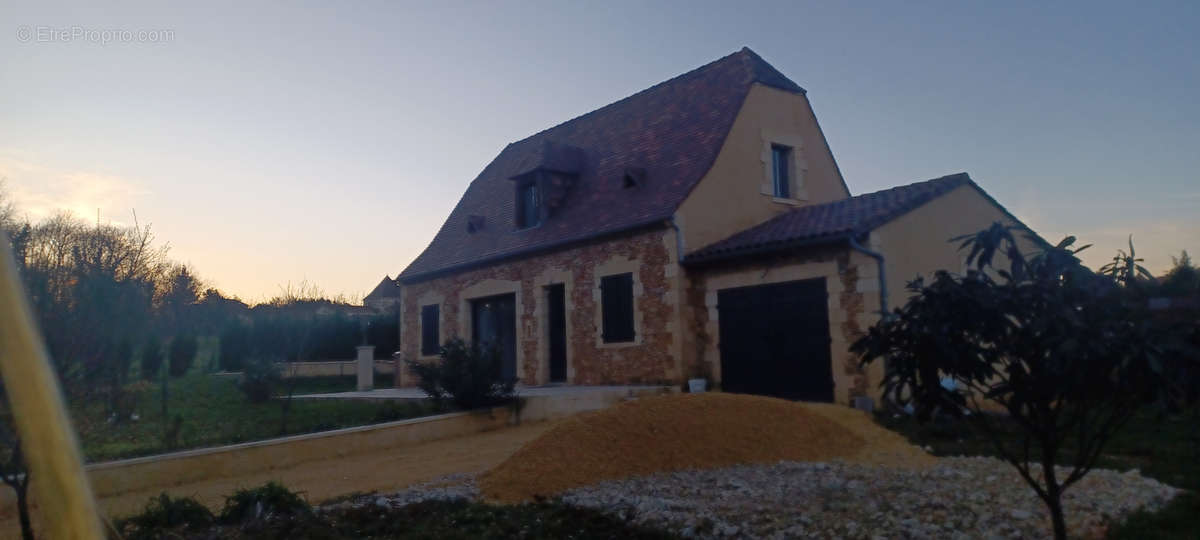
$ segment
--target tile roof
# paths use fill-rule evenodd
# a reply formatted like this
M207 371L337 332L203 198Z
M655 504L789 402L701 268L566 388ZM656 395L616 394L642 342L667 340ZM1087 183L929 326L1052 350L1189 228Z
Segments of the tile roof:
M837 241L870 231L962 185L976 185L965 172L857 196L828 203L797 208L719 241L687 254L683 262L688 265L795 246Z
M739 51L626 98L508 145L473 181L428 247L399 275L399 280L412 280L476 264L552 248L666 221L712 165L753 82L804 94L804 90L746 47ZM578 175L556 212L537 227L521 230L514 229L515 193L512 178L541 163L578 169ZM632 188L624 188L623 173L632 168L644 170L644 177Z
M394 280L389 276L385 276L377 286L368 294L364 297L364 301L368 300L390 298L399 298L401 295L400 288L396 280Z

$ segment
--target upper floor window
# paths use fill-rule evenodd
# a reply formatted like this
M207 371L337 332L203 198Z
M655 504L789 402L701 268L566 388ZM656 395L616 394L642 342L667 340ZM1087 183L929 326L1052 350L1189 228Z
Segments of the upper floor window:
M791 174L790 167L792 148L787 146L775 144L771 145L772 165L772 177L774 196L778 198L791 198Z
M518 228L527 228L536 226L541 223L542 211L542 198L539 187L538 182L528 182L518 186L516 215Z

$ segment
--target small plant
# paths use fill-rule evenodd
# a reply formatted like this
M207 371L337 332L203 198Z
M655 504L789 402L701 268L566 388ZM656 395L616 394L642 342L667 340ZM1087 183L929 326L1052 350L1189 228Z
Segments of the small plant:
M165 531L184 528L201 529L211 526L215 519L211 511L192 497L183 497L173 498L164 492L156 497L151 498L143 510L139 514L114 521L114 528L122 538L129 540L152 539L163 538Z
M446 342L439 351L440 361L425 363L409 360L406 365L418 378L418 387L424 391L439 405L447 401L460 409L467 410L504 404L513 400L515 381L503 377L502 360L498 351L495 347L483 348L468 346L462 339L453 339Z
M312 506L299 494L274 481L255 488L238 490L226 498L225 505L220 515L221 522L232 524L266 520L273 517L286 517L295 518L313 516Z
M194 336L186 335L181 335L174 338L171 342L169 349L169 372L172 377L179 377L184 375L191 368L198 349L198 344L197 340Z
M275 362L268 358L256 358L246 363L240 380L239 387L250 402L255 403L262 403L268 401L272 397L274 389L283 379Z

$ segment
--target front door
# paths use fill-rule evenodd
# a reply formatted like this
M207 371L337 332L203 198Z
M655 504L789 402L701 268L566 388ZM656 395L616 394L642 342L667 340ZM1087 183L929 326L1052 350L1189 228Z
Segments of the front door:
M567 367L565 291L563 284L557 284L546 287L547 303L547 318L549 354L549 375L550 382L566 382L567 374Z
M506 294L472 300L472 338L475 346L484 349L495 347L500 355L502 363L502 376L507 379L516 379L516 357L515 294Z

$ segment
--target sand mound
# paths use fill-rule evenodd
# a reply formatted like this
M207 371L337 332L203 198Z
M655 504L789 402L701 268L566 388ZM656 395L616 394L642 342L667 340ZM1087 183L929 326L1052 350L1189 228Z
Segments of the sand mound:
M766 397L716 393L646 397L604 410L569 417L480 477L480 490L486 498L502 502L526 500L604 481L671 471L722 467L743 463L768 463L783 460L806 461L828 461L836 459L873 464L924 465L933 460L895 434L876 426L865 413L833 405L802 404Z

